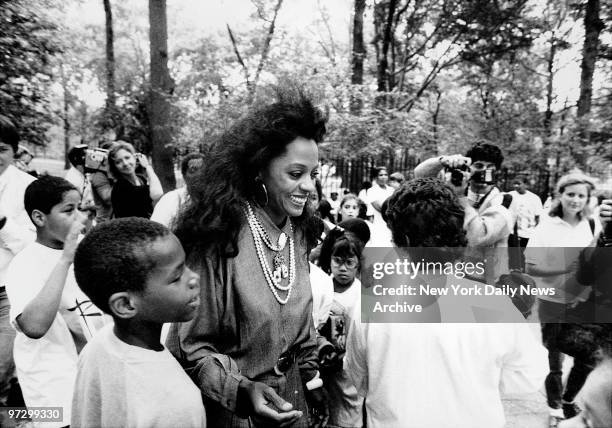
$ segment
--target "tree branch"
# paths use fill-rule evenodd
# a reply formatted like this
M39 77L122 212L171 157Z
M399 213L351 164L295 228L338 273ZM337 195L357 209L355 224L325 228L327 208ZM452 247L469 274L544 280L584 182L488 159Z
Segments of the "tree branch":
M273 17L269 27L268 31L263 47L259 63L256 70L255 75L251 89L251 96L255 95L256 88L261 72L262 71L268 56L271 42L274 34L276 20L280 9L284 0L278 0L278 1L275 7Z
M226 25L231 42L238 61L242 67L245 76L247 89L249 92L251 89L251 84L249 78L249 73L248 69L239 52L235 38L229 24Z

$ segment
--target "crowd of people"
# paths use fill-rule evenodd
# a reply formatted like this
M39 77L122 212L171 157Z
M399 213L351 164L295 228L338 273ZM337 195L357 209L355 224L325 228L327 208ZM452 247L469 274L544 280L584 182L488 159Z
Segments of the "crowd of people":
M185 155L180 168L186 186L165 194L150 162L125 141L106 143L108 170L90 165L88 147L77 146L68 153L72 167L64 178L44 175L36 178L13 166L20 136L11 121L0 115L0 403L4 407L17 381L27 408L62 408L61 416L53 421L31 420L43 427L419 427L504 427L503 393L526 394L545 387L552 427L612 427L611 328L597 317L588 324L567 324L567 313L591 303L602 315L612 311L612 289L605 249L612 241L612 199L603 199L592 216L590 202L596 184L578 171L560 178L551 210L543 210L540 198L527 190L528 178L518 177L513 192L503 193L494 183L504 159L499 146L477 143L464 155L444 155L421 162L407 181L403 174L379 166L358 193L324 195L318 178L319 162L318 145L326 134L326 117L304 93L280 92L276 103L257 105L230 127L206 154ZM379 247L393 247L410 259L418 248L458 248L438 253L446 262L488 251L485 273L468 281L492 284L510 270L534 276L536 286L556 289L554 297L540 296L535 313L520 311L506 295L497 299L513 322L428 323L368 323L361 309L364 250ZM565 389L561 380L564 352L575 358ZM524 316L533 316L542 323L542 338L538 338ZM444 288L450 279L441 273L430 280ZM588 338L568 351L568 336ZM5 411L1 413L2 426L16 424Z

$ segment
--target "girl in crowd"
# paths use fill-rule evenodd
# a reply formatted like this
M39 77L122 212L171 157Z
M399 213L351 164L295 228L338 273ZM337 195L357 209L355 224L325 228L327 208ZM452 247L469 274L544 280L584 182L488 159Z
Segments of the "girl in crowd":
M534 230L526 250L526 272L534 276L538 287L555 289L555 295L538 296L539 302L538 308L539 318L542 323L542 340L548 351L549 367L550 371L545 382L549 410L552 423L564 418L572 418L579 410L573 402L576 395L584 383L588 374L592 369L592 362L576 357L564 391L562 381L562 370L563 354L557 347L557 342L562 339L564 318L567 309L581 300L584 289L575 279L579 251L585 247L592 246L601 228L599 222L589 218L588 203L594 185L590 178L580 173L573 173L561 177L556 187L557 198L552 204L549 215L544 217ZM575 247L575 251L570 251L570 247Z
M338 222L351 218L360 218L365 219L365 217L367 210L365 203L360 200L355 194L349 193L343 197L340 204L340 208L338 218Z
M350 316L359 300L359 294L361 290L361 283L357 277L360 267L361 254L364 243L357 239L352 233L341 228L337 228L330 231L323 244L319 261L321 268L333 277L334 297L328 320L319 332L326 339L326 343L320 347L319 355L330 400L330 415L329 426L336 427L361 427L363 422L362 408L364 399L358 396L357 391L348 374L343 370L342 362L346 349L346 339L350 322Z
M111 197L113 212L116 218L133 216L138 217L150 218L155 204L164 193L159 179L145 156L136 152L133 146L126 142L119 142L109 151L109 169L116 180L113 186Z
M208 161L192 187L191 202L179 222L177 232L187 252L187 264L201 276L201 306L194 320L171 327L167 345L201 389L205 400L209 427L289 426L304 427L308 425L306 398L313 416L325 420L327 413L318 370L314 325L312 317L307 252L318 238L308 195L316 191L314 181L318 172L318 145L325 132L325 118L303 94L279 94L278 102L253 109L226 132L211 150Z

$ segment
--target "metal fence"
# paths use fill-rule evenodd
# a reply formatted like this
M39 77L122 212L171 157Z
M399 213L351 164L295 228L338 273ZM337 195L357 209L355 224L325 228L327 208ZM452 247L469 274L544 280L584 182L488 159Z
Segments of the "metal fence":
M323 156L321 161L322 167L321 180L324 192L329 197L333 191L341 195L347 191L358 193L365 181L370 181L375 167L385 166L390 174L394 172L401 172L407 180L414 177L414 168L421 162L418 158L405 151L403 152L385 153L373 156L365 155L352 158L331 156ZM527 179L529 190L538 195L542 200L546 199L550 191L550 173L547 169L517 170L503 168L498 174L498 187L503 191L513 191L513 183L517 177L522 176Z

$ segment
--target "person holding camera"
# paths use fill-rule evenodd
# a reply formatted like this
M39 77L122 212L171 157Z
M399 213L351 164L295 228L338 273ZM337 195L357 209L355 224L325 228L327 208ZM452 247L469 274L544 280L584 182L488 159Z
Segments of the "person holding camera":
M119 142L109 151L109 169L116 180L111 193L111 201L115 218L128 217L137 217L150 218L155 204L164 193L159 179L145 156L136 152L132 144L125 142Z
M68 159L72 166L67 172L64 178L74 186L80 192L80 199L79 208L80 210L88 213L88 221L91 222L95 216L96 209L93 197L91 185L88 175L85 169L87 145L83 144L72 147L68 153Z
M96 208L96 224L99 224L112 218L113 214L111 198L113 181L114 181L108 170L108 152L116 144L121 141L116 142L106 142L100 145L100 149L106 153L98 168L91 172L90 179L92 194Z
M464 155L446 155L426 160L415 168L415 178L433 177L439 174L444 174L444 178L453 188L458 196L465 210L464 228L467 234L468 246L473 247L487 247L496 248L507 247L507 241L515 222L514 209L511 198L505 196L495 185L496 173L500 169L504 158L500 149L495 145L483 143L477 143ZM494 264L492 269L487 269L485 281L490 284L502 273L508 271L508 256L506 252L496 251Z

